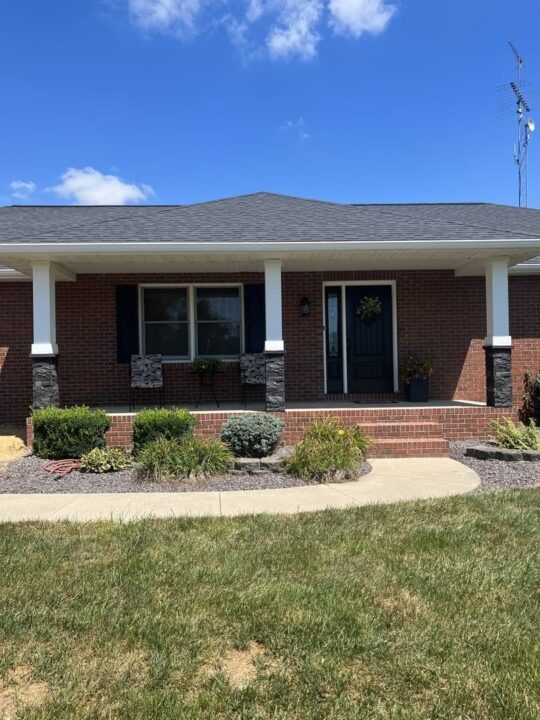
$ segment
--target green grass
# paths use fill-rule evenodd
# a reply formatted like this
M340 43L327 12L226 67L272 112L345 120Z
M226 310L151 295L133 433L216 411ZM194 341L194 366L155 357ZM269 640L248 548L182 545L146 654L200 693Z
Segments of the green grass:
M77 720L81 718L259 720L475 719L504 720L540 718L540 693L540 489L299 516L212 520L151 520L130 524L7 524L0 527L0 702L14 667L29 666L34 682L47 684L46 702L23 711L19 717ZM247 685L238 683L228 665L246 661L247 654L233 652L258 647Z

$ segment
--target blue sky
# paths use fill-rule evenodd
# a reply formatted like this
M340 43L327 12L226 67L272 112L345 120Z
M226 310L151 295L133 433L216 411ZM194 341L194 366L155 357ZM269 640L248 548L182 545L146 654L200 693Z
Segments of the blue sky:
M0 11L0 65L2 69L0 127L0 203L49 203L122 202L185 203L262 190L347 202L489 201L516 204L516 184L512 156L515 124L508 94L497 89L514 78L514 65L507 41L512 38L526 59L532 109L540 121L540 87L539 0L521 0L518 7L509 0L105 0L3 0ZM540 131L530 145L529 206L540 207ZM500 98L507 101L508 112L499 114Z

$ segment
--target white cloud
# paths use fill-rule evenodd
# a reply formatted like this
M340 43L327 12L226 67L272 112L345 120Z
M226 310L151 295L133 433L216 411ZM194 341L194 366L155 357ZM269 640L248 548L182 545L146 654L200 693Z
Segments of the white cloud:
M364 33L377 34L383 32L396 12L396 7L382 0L329 0L329 10L331 17L331 24L338 34L349 34L357 38Z
M171 31L180 33L193 32L196 20L202 8L203 0L128 0L131 15L135 23L144 29L151 30Z
M21 199L28 199L37 189L36 185L32 180L26 181L19 180L15 180L10 183L11 194L14 198Z
M320 40L320 35L317 29L323 10L322 0L284 0L278 15L278 24L271 29L267 39L267 46L271 57L289 57L295 55L307 60L313 58L317 52L317 46Z
M298 137L302 141L310 139L312 137L310 133L307 132L306 128L306 124L303 118L301 116L296 120L287 120L280 128L285 131L294 132Z
M91 167L69 168L61 175L62 182L49 189L60 197L74 201L74 204L85 205L122 205L144 201L154 194L152 188L146 184L139 185L132 183L125 182L115 175L106 175Z
M248 0L248 6L246 12L246 20L249 22L255 22L260 19L263 14L265 9L265 5L263 0Z
M396 7L387 0L126 0L134 23L144 30L175 34L183 38L189 38L206 29L224 28L233 43L245 54L255 57L265 54L275 59L298 57L305 60L313 59L317 54L323 24L327 21L337 34L358 37L364 33L376 34L382 32L396 12Z

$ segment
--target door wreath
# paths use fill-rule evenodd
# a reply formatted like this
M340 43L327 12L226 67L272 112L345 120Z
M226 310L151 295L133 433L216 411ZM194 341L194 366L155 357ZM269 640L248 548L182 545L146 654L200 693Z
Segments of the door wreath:
M356 316L367 325L373 324L382 313L383 309L381 301L378 297L372 296L365 296L360 302L356 310Z

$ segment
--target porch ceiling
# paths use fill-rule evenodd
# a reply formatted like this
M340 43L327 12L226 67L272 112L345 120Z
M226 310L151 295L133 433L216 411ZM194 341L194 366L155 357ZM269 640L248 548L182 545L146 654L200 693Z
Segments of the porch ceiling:
M527 243L527 247L519 247L520 241L499 242L496 247L454 247L432 248L405 247L348 249L344 247L290 251L272 249L255 251L245 248L235 248L234 252L205 248L195 252L188 250L183 251L171 246L160 245L148 250L141 246L134 246L121 252L101 251L94 247L86 247L84 252L63 248L53 252L26 249L25 253L0 253L0 263L29 276L31 272L31 262L37 260L52 260L75 274L108 273L263 272L265 256L283 259L283 272L322 271L399 270L428 270L432 269L453 270L460 275L484 275L484 261L495 255L508 256L510 267L540 255L540 244Z

